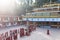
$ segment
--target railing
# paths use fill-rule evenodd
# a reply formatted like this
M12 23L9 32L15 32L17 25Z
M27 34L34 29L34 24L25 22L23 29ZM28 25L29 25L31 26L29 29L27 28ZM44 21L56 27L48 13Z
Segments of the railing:
M59 6L56 6L52 7L46 7L36 8L32 10L45 10L43 9L47 10L45 9L51 9L58 8L56 9L60 8L60 6L58 7Z
M56 9L57 10L36 10L32 12L60 12L60 10Z
M55 3L49 4L49 3L42 6L45 7L47 6L48 7L56 6L60 6L60 3Z
M28 18L26 17L31 18L60 18L60 16L23 16L23 18Z
M60 26L60 25L50 25L53 26Z

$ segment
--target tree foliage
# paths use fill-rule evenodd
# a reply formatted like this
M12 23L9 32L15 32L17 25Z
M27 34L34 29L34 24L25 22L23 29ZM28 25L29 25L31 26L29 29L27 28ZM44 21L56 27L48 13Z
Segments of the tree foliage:
M58 0L51 0L52 2L56 2Z
M17 15L25 15L26 14L26 10L29 11L30 11L34 8L33 7L28 5L29 4L25 4L20 6L18 6L20 7L16 9Z
M19 6L16 10L17 15L21 15L24 14L25 15L26 14L26 10L29 11L30 11L34 8L33 7L29 5L29 1L27 0L27 4L26 4ZM36 3L35 1L34 6L39 7L46 3L47 3L51 2L49 1L54 2L58 0L36 0Z
M52 2L56 2L58 0L36 0L35 4L34 2L35 6L39 7L46 3L49 3L51 1Z

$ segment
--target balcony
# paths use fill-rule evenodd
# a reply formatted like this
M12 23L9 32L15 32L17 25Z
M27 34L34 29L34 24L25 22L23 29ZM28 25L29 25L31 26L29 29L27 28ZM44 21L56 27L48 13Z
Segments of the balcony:
M56 9L52 10L37 10L32 12L41 12L39 13L44 12L60 12L60 10L56 10L58 9L54 10Z
M60 11L60 7L52 7L50 8L38 8L31 11L35 12L59 12Z
M23 18L60 18L60 16L23 16Z

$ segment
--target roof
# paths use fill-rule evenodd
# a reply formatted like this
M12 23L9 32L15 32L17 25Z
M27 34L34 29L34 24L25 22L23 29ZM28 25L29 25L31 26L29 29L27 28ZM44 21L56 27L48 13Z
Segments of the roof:
M43 8L45 7L39 8L35 8L31 11L39 10L48 9L59 8L58 6L56 7L49 7Z
M56 6L60 6L60 3L56 3L52 4L47 4L43 5L43 7L47 7Z

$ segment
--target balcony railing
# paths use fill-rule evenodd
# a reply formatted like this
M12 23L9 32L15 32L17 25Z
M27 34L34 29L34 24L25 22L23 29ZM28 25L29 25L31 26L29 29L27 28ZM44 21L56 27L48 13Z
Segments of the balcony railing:
M57 10L38 10L32 12L60 12L60 10L56 9Z
M23 18L60 18L60 16L23 16Z

